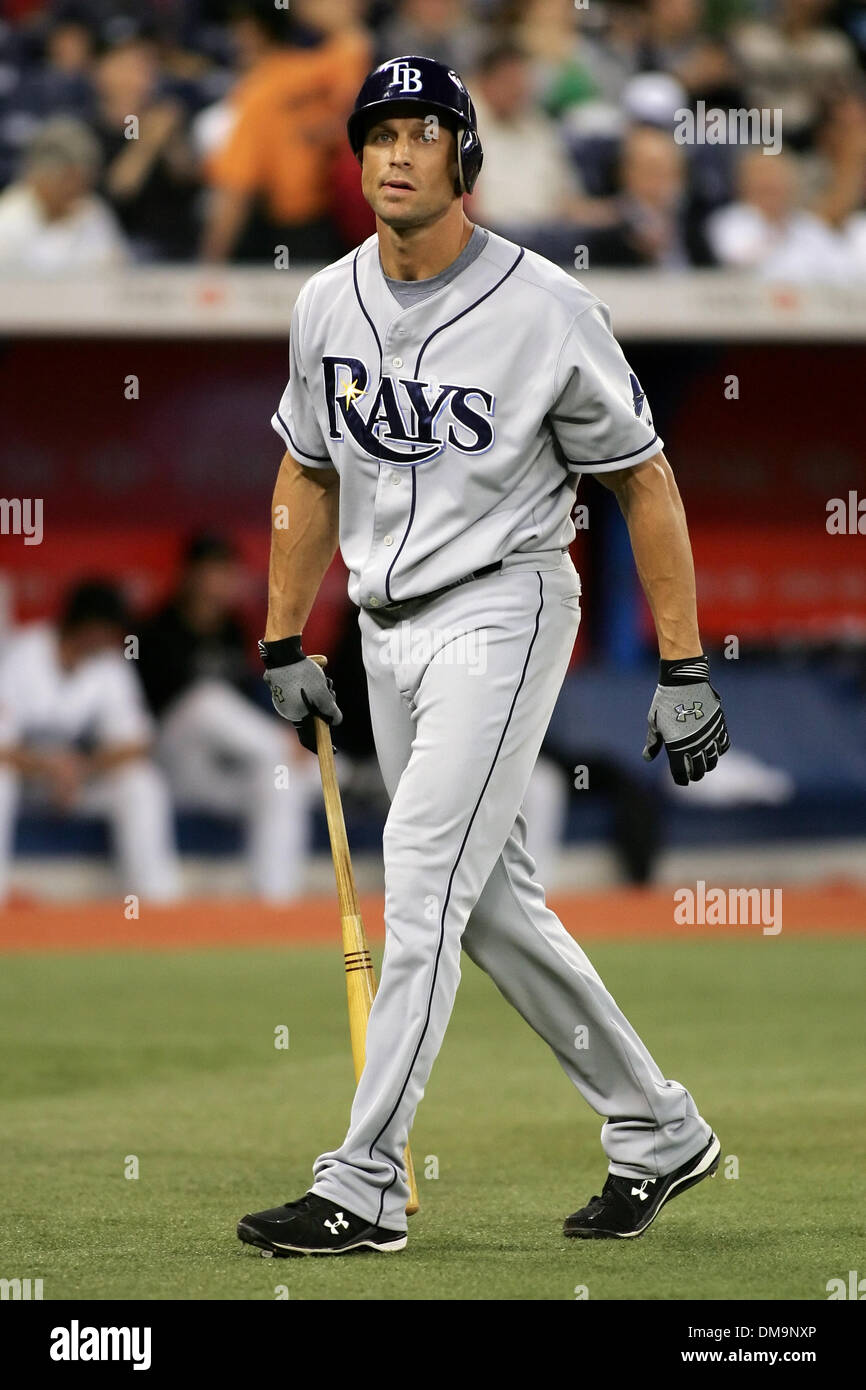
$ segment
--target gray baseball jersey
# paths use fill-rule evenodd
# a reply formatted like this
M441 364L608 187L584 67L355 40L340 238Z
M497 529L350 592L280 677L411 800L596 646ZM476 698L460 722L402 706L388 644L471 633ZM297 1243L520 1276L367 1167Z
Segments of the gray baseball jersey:
M581 472L607 472L638 463L662 449L642 388L611 332L608 307L562 269L492 233L479 256L437 294L402 310L384 279L376 237L309 279L298 297L291 324L289 381L272 423L297 461L308 467L335 468L340 474L340 548L350 572L349 593L354 602L369 609L426 595L510 554L567 548L575 533L571 515Z

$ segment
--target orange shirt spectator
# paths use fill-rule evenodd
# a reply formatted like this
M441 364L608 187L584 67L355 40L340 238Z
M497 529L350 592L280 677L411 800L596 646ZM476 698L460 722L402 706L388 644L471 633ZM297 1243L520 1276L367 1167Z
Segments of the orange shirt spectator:
M336 141L345 139L344 121L369 66L369 48L360 36L349 35L329 40L318 49L286 49L267 56L238 85L232 99L236 118L225 145L211 160L208 173L215 186L266 195L268 211L276 222L301 223L326 214L330 204L329 167Z
M257 198L265 218L276 227L302 227L328 217L333 201L332 161L346 139L345 120L370 65L370 43L361 29L330 36L318 48L271 48L240 81L230 97L232 123L224 143L207 160L205 174L209 183L232 202L236 216L219 229L220 216L211 222L204 253L217 260L231 253L242 223Z

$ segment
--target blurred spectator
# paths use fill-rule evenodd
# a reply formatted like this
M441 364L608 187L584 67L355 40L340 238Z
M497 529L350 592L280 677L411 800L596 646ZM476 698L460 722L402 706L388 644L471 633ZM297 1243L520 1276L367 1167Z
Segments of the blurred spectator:
M92 71L96 35L92 20L85 7L68 6L60 9L46 31L42 61L27 72L16 93L16 106L27 109L36 117L42 119L54 114L75 115L87 120L93 113Z
M98 175L100 160L98 143L89 129L74 118L58 117L45 123L26 150L21 178L0 193L0 269L39 272L68 272L83 269L104 269L124 264L128 254L125 239L108 205L92 191Z
M601 96L601 88L591 70L592 52L585 52L577 25L577 11L571 0L515 0L510 7L510 26L513 39L529 56L533 69L533 85L538 100L551 115L557 116L572 106Z
M733 31L733 46L744 76L747 105L760 108L784 109L784 139L799 149L809 143L823 103L850 89L858 77L856 50L846 35L824 23L833 0L773 0L767 18L742 24Z
M160 74L155 45L145 38L133 38L110 49L100 58L95 76L99 110L94 128L101 144L105 166L101 186L104 196L110 201L139 259L187 259L193 254L196 238L193 210L196 189L193 160L184 126L185 116L180 103L160 93Z
M637 125L629 131L623 144L620 166L621 192L612 200L613 222L609 227L588 231L585 237L591 266L641 267L661 269L681 269L707 261L707 251L699 226L690 213L685 152L667 132L645 125Z
M710 105L723 107L738 106L742 100L735 67L726 45L706 32L706 0L648 0L647 9L646 33L641 53L641 67L645 70L666 72L676 77L694 100L703 99Z
M92 580L80 585L68 597L59 624L34 623L10 638L0 668L0 902L6 896L18 800L50 804L65 815L105 815L109 820L125 891L156 901L171 901L179 892L179 867L173 845L170 801L163 779L149 758L153 728L130 663L121 656L121 643L128 630L126 610L114 586Z
M49 21L44 21L44 33L17 30L0 22L0 187L12 181L20 164L23 151L46 119L59 115L74 116L89 122L93 114L92 63L95 34L86 11L65 6Z
M866 203L866 102L860 95L844 95L829 107L817 131L813 153L801 157L804 168L803 184L805 196L812 209L831 227L844 231L851 216L861 211Z
M713 213L707 221L707 237L716 262L725 267L759 272L765 278L807 282L824 281L844 281L855 273L854 257L843 235L818 215L804 207L800 185L800 170L795 156L782 152L772 157L754 149L742 154L739 170L739 200Z
M613 105L620 101L625 86L639 70L641 58L641 41L645 32L646 20L643 4L625 3L621 0L611 0L603 9L603 25L594 31L581 32L580 38L582 51L600 98ZM589 15L587 10L579 15L579 19Z
M532 103L531 72L526 55L512 44L502 44L486 54L477 70L473 90L484 153L483 173L471 204L473 219L520 241L535 225L564 219L573 214L575 198L581 191L577 175L570 167L557 125Z
M140 629L140 673L150 705L160 724L158 749L179 806L244 817L248 835L247 851L252 892L269 901L284 901L300 893L309 846L310 801L318 786L318 762L299 746L293 731L250 699L253 680L243 629L236 613L241 575L233 547L221 537L201 535L189 542L177 591Z
M359 22L359 0L296 0L291 12L296 24L307 25L306 32L287 28L287 13L262 0L250 0L233 11L232 30L236 41L247 52L245 72L230 97L231 121L225 140L206 162L206 176L214 191L207 218L203 247L205 258L218 261L232 258L273 260L276 246L287 246L290 256L327 262L344 251L330 216L333 194L331 174L335 153L345 143L345 120L370 64L370 38Z
M482 28L473 20L466 0L396 0L392 17L382 26L377 39L377 62L404 55L418 55L435 59L465 76L474 68L480 56L484 41Z

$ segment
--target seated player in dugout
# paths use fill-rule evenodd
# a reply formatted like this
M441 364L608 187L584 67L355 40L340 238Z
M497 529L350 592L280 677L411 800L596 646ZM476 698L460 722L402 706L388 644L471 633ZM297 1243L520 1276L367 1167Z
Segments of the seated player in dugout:
M414 1117L445 1034L459 982L461 947L542 1038L584 1099L604 1119L600 1138L609 1169L601 1193L564 1220L567 1237L620 1239L641 1236L667 1202L717 1170L720 1142L684 1085L666 1078L582 951L549 908L526 847L522 803L568 663L580 620L580 580L569 555L575 492L582 472L594 473L618 497L658 634L661 668L649 709L646 759L665 747L676 783L705 777L729 746L725 722L698 633L694 572L684 510L644 393L611 332L609 310L579 282L547 260L467 221L462 201L481 171L482 151L471 98L458 75L430 59L408 56L382 64L365 80L347 129L378 230L355 251L311 277L298 296L290 329L290 380L272 422L286 445L273 499L292 519L288 530L272 530L269 611L261 650L276 708L313 748L313 718L340 723L339 693L303 650L301 637L317 591L338 545L349 570L349 596L357 606L377 754L391 802L383 837L386 941L379 989L369 1018L365 1060L344 1140L315 1159L312 1186L300 1199L242 1218L239 1238L272 1254L398 1251L406 1246L408 1185L403 1156ZM574 1049L575 1025L587 1026L588 1048Z
M181 878L168 785L153 760L154 725L146 709L133 660L124 660L125 637L130 633L130 617L121 593L110 580L85 578L66 594L57 621L26 623L11 636L0 663L0 904L9 891L14 832L20 806L43 813L50 810L63 816L103 818L108 822L122 891L153 902L171 902L181 895Z
M301 895L309 852L311 802L320 793L317 762L299 747L290 731L252 696L260 689L247 652L247 638L239 611L244 574L235 545L225 536L202 531L190 537L184 548L177 584L165 603L139 625L139 674L157 726L156 753L178 806L242 819L245 831L245 858L249 891L265 902L284 902ZM290 781L290 794L277 771L282 768Z

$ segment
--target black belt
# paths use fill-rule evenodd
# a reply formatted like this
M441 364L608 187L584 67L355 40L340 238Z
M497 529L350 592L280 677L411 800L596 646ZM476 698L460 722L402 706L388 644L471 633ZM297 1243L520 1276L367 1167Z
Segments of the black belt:
M372 611L389 613L414 604L425 604L460 586L472 581L501 571L503 562L500 560L483 567L455 581L427 594L414 598L405 599L388 604L380 604Z

